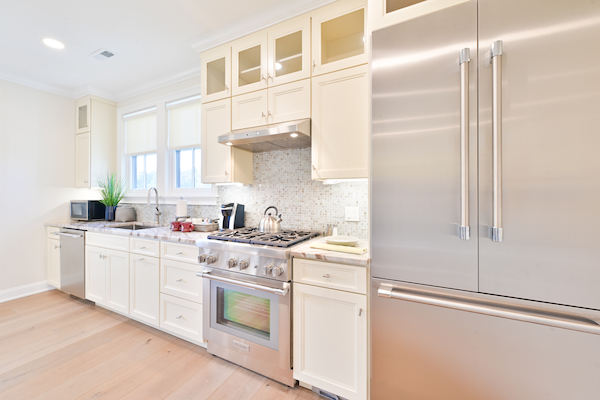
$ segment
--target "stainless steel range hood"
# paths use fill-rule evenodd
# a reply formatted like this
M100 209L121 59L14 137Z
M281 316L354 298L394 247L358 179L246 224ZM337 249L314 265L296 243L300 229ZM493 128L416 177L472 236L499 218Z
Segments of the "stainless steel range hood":
M295 148L311 147L310 124L310 119L305 119L277 124L266 125L252 129L236 130L227 135L223 135L218 138L219 143L255 152L259 152Z

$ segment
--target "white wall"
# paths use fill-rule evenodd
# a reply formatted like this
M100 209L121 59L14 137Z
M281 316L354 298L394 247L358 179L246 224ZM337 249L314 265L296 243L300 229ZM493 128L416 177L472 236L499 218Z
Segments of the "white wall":
M69 200L74 199L97 199L97 191L74 188L74 161L75 101L69 98L5 81L0 80L0 220L2 224L0 231L0 291L46 280L46 242L44 222L69 219Z

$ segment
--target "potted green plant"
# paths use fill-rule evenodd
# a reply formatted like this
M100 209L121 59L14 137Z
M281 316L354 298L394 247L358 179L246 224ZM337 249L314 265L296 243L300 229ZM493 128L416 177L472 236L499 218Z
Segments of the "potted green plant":
M98 180L98 185L100 186L101 194L101 198L100 202L106 206L105 215L105 219L112 222L115 218L115 209L124 196L127 189L125 184L122 179L117 178L115 173L109 173L103 178Z

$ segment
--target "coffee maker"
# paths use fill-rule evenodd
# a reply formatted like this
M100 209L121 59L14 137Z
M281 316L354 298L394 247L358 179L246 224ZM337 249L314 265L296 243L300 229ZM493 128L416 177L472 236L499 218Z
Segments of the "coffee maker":
M244 205L236 203L230 203L228 204L221 204L221 212L222 216L219 222L219 230L236 229L245 227L244 216Z

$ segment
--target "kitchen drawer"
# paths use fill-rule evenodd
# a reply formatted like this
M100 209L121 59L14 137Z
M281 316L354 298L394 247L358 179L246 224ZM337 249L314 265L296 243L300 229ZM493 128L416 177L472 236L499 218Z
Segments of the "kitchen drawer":
M161 307L160 308L160 327L166 330L196 342L203 342L202 333L202 305L165 294L161 293L160 298Z
M161 257L167 259L178 261L190 262L191 263L198 264L199 248L194 245L187 245L178 243L168 242L163 241L161 244Z
M293 282L302 283L326 288L335 289L364 294L367 294L367 269L362 267L326 262L310 260L298 258L293 258Z
M161 262L160 285L160 292L198 303L202 303L202 278L195 275L200 269L199 264L193 264L184 262L162 259Z
M155 240L151 240L130 237L130 252L137 254L158 257L160 256L160 242Z
M59 236L58 235L54 235L53 232L59 232L60 230L60 228L54 227L47 227L47 238L50 239L54 239L59 240Z
M99 247L116 250L125 251L129 252L129 236L122 236L107 234L103 234L91 232L86 232L86 245L94 246Z

